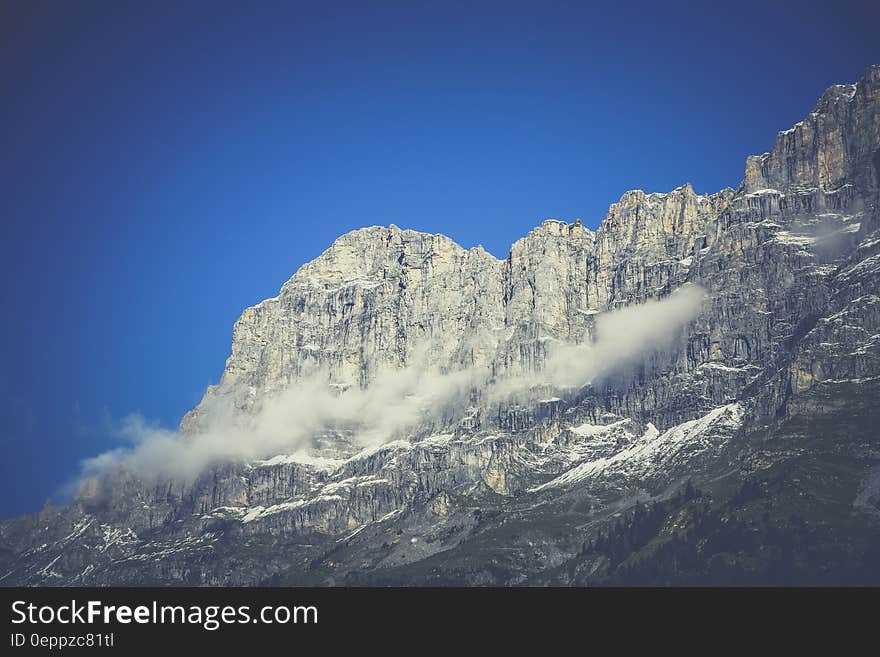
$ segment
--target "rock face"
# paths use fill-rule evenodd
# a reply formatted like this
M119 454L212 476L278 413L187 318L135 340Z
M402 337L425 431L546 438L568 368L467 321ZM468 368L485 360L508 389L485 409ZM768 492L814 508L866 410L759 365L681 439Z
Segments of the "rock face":
M596 313L665 295L691 278L688 270L695 254L707 243L707 231L734 195L730 189L713 196L697 196L688 184L668 194L625 193L595 234L580 224L548 220L513 245L506 261L497 260L479 247L467 251L442 235L427 235L391 226L365 228L340 237L322 256L302 267L282 288L279 295L245 311L234 327L232 353L219 385L209 390L209 399L219 396L232 399L237 408L250 411L258 401L300 379L321 372L335 385L367 387L383 367L406 367L417 357L447 370L483 365L495 373L536 371L543 368L548 340L579 343L589 338ZM203 404L184 419L184 430L194 430L207 404Z
M878 571L880 444L874 400L880 383L880 66L873 66L857 84L832 86L805 120L776 136L771 152L748 158L740 187L700 196L687 184L665 194L626 191L593 233L579 222L546 221L514 244L504 261L477 247L467 251L445 236L374 226L346 234L284 284L278 296L246 310L234 326L232 352L220 381L182 421L183 442L206 431L219 407L249 417L297 382L316 379L335 391L369 390L383 373L429 367L441 373L481 371L465 401L407 431L366 447L340 427L310 437L308 448L210 467L193 481L142 481L124 468L88 484L74 504L0 524L0 584L503 584L868 582ZM555 386L543 376L559 346L593 345L603 318L619 309L665 298L688 284L705 289L705 300L661 348L647 349L577 386ZM487 386L505 378L544 383L515 398L494 397ZM834 529L846 528L849 542L835 538Z

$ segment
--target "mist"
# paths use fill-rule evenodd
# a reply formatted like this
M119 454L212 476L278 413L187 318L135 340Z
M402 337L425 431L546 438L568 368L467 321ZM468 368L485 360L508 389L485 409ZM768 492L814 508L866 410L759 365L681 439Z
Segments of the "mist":
M685 286L662 300L655 300L596 315L595 330L579 344L551 342L543 368L537 372L512 373L493 379L488 368L468 368L451 372L440 371L420 356L405 368L380 370L367 388L335 389L328 385L326 372L317 374L261 401L254 413L245 414L234 408L221 393L207 400L203 415L205 420L196 432L184 436L178 431L150 424L137 414L122 420L115 432L122 444L117 448L81 462L82 479L98 476L121 466L146 481L168 478L189 482L211 466L231 462L252 462L281 454L309 453L315 436L330 431L344 432L350 443L365 448L412 436L464 410L477 390L486 405L529 395L533 388L564 390L583 387L650 353L668 349L683 327L698 314L705 294L699 286Z
M595 323L595 334L576 344L556 341L551 344L542 371L503 379L493 386L491 392L494 400L499 401L512 396L520 396L535 387L565 389L580 388L615 372L624 366L651 353L668 349L683 327L698 314L705 296L704 288L694 285L687 285L660 300L652 300L597 315Z

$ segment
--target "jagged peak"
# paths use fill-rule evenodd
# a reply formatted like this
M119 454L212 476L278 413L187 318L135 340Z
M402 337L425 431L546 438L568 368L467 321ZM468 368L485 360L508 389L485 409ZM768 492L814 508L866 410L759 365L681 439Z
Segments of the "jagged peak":
M647 192L641 189L632 189L623 193L618 201L612 204L596 231L589 230L578 218L572 222L551 218L546 219L510 246L508 255L526 244L527 240L549 236L571 239L594 239L596 234L612 227L615 215L643 204L661 206L673 204L671 209L692 199L700 203L728 202L737 192L748 191L750 180L759 181L763 178L763 171L781 139L803 127L806 121L815 121L817 114L827 111L832 104L840 102L854 102L862 86L880 84L880 64L868 66L863 77L855 84L832 84L823 94L812 113L789 129L779 133L773 151L746 157L746 175L736 192L728 186L714 194L697 194L689 181L667 192ZM411 244L417 244L416 248L423 252L425 248L448 250L459 253L466 257L488 257L501 262L481 245L466 249L446 235L401 228L393 223L387 226L372 225L350 231L337 238L330 247L314 260L302 266L286 284L311 276L323 279L326 273L332 280L344 280L346 276L370 276L372 269L358 253L370 242L375 244L374 260L381 261L383 248L396 257ZM351 267L348 274L343 265Z
M669 200L678 200L682 198L692 198L704 200L711 200L734 192L731 188L727 187L713 194L697 194L689 181L668 192L646 192L640 189L634 189L624 192L618 201L609 207L609 214L619 208L631 207L647 202L653 202Z
M828 106L832 103L842 101L848 102L854 100L858 83L851 84L834 84L827 88L818 101L813 113L821 113L827 110Z
M825 90L817 102L813 110L807 118L826 113L833 103L855 101L859 90L867 86L880 83L880 64L874 64L867 67L862 77L856 83L840 84L832 84ZM800 121L795 127L801 125L805 121Z
M387 226L375 225L352 230L338 237L327 249L314 259L302 265L282 287L282 294L288 287L300 284L334 285L371 278L385 267L400 263L407 253L420 252L446 253L454 256L467 257L469 251L447 236L440 233L430 233L401 228L394 224Z
M647 192L641 189L633 189L625 191L621 196L618 203L623 203L630 200L641 200L650 198L657 199L662 199L672 195L696 195L690 182L687 182L679 186L668 192Z
M389 226L375 225L358 228L344 233L334 240L330 248L339 243L343 243L353 239L370 238L386 238L398 236L406 237L429 238L440 238L445 240L454 241L445 235L440 233L431 233L405 228L401 228L392 222Z
M772 168L774 160L781 151L792 148L792 145L803 139L813 139L811 132L817 130L821 119L837 112L842 108L850 104L863 102L871 96L870 88L880 85L880 64L867 66L865 73L857 82L848 84L832 84L824 91L811 112L788 129L777 132L772 149L764 154L747 156L745 163L745 175L739 187L740 191L748 192L767 186L765 179L768 166Z
M374 243L381 247L389 247L389 251L396 251L403 247L405 251L410 244L421 244L429 243L441 248L447 248L464 253L468 250L443 233L433 233L400 227L392 223L387 226L375 225L354 229L343 234L336 238L330 246L309 264L316 263L322 260L331 258L339 252L356 246L360 248L366 244Z
M585 227L582 221L578 218L571 222L550 218L544 220L541 224L530 232L541 229L560 230L568 230L569 232L582 230L586 233L591 233L592 231Z
M799 121L789 128L778 132L777 136L791 134L802 128L806 123L826 113L832 104L838 102L854 102L860 89L866 85L880 83L880 64L875 64L867 67L863 76L856 83L838 84L831 84L822 94L811 112L803 119ZM770 151L759 155L749 157L769 157Z
M592 240L595 234L584 225L580 219L576 219L571 223L561 220L551 218L543 221L525 236L515 241L510 248L509 255L520 251L525 248L532 240L544 238L548 236L569 239L581 239Z

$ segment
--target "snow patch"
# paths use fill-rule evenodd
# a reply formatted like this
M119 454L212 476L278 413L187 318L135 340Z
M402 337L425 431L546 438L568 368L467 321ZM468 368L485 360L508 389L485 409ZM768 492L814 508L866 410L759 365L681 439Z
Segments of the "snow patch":
M603 434L628 423L629 419L624 419L605 425L596 425L588 423L585 423L576 427L570 427L568 430L582 437L590 437Z
M302 452L291 454L283 454L277 455L269 459L255 462L254 465L258 467L277 466L282 465L295 464L307 466L324 471L331 471L337 469L346 461L338 459L333 459L315 456Z
M815 236L801 235L796 235L784 230L780 230L771 237L768 241L786 245L801 246L808 246L813 244L817 241Z
M325 502L343 501L341 497L337 495L320 495L316 497L308 500L303 499L276 504L268 507L260 506L252 507L241 519L241 523L249 523L278 513L295 510L318 503Z
M754 369L761 369L754 365L748 365L740 367L730 366L722 363L712 362L707 362L699 365L697 369L713 369L722 371L739 373Z
M674 427L661 434L651 423L643 436L627 447L613 455L579 464L561 475L539 486L529 489L530 493L554 488L570 486L587 479L599 476L613 470L639 471L648 469L659 461L673 454L685 445L698 442L708 430L722 423L738 427L742 424L743 412L738 402L714 409L704 416Z

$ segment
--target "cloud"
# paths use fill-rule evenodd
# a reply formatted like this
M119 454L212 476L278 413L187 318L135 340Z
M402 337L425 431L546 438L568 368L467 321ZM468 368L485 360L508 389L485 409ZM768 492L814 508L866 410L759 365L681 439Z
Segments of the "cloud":
M559 386L581 385L637 359L647 352L666 350L685 324L693 319L698 313L705 295L704 290L697 286L685 286L662 300L649 300L642 304L630 306L608 313L598 315L596 324L597 338L593 344L564 347L553 354L547 368L550 381Z
M514 377L498 383L493 392L495 399L501 399L513 395L519 395L533 387L570 389L582 387L614 372L649 353L668 349L683 327L698 314L705 296L704 288L694 285L687 285L660 300L652 300L597 315L594 334L579 344L555 342L550 345L543 369L534 376Z
M266 399L254 414L242 414L231 407L223 397L216 396L210 399L203 413L205 420L195 433L185 435L148 423L138 415L127 416L114 432L125 445L81 462L82 477L91 477L121 465L145 480L168 478L189 482L208 467L225 462L247 462L309 449L315 436L328 431L345 432L353 443L367 448L408 435L464 405L471 390L479 385L480 379L474 369L445 373L415 365L403 369L388 369L379 373L368 388L334 389L327 385L327 377L318 375L297 383L280 394Z
M420 430L432 430L467 407L476 393L487 405L526 395L535 387L579 388L614 371L649 352L667 349L686 323L698 314L705 292L699 287L688 285L662 300L647 302L596 316L595 335L586 336L583 344L553 343L541 372L516 373L492 380L489 368L471 368L445 373L431 366L427 358L420 356L406 368L381 370L366 389L355 387L343 390L327 386L327 375L316 375L262 401L255 413L245 414L237 411L222 394L207 399L202 415L204 419L195 433L182 436L179 432L149 424L137 415L126 418L115 430L123 446L82 462L83 478L92 477L121 466L145 480L163 478L190 481L210 466L226 462L247 462L310 449L315 436L330 431L343 431L352 443L366 447L409 436Z

